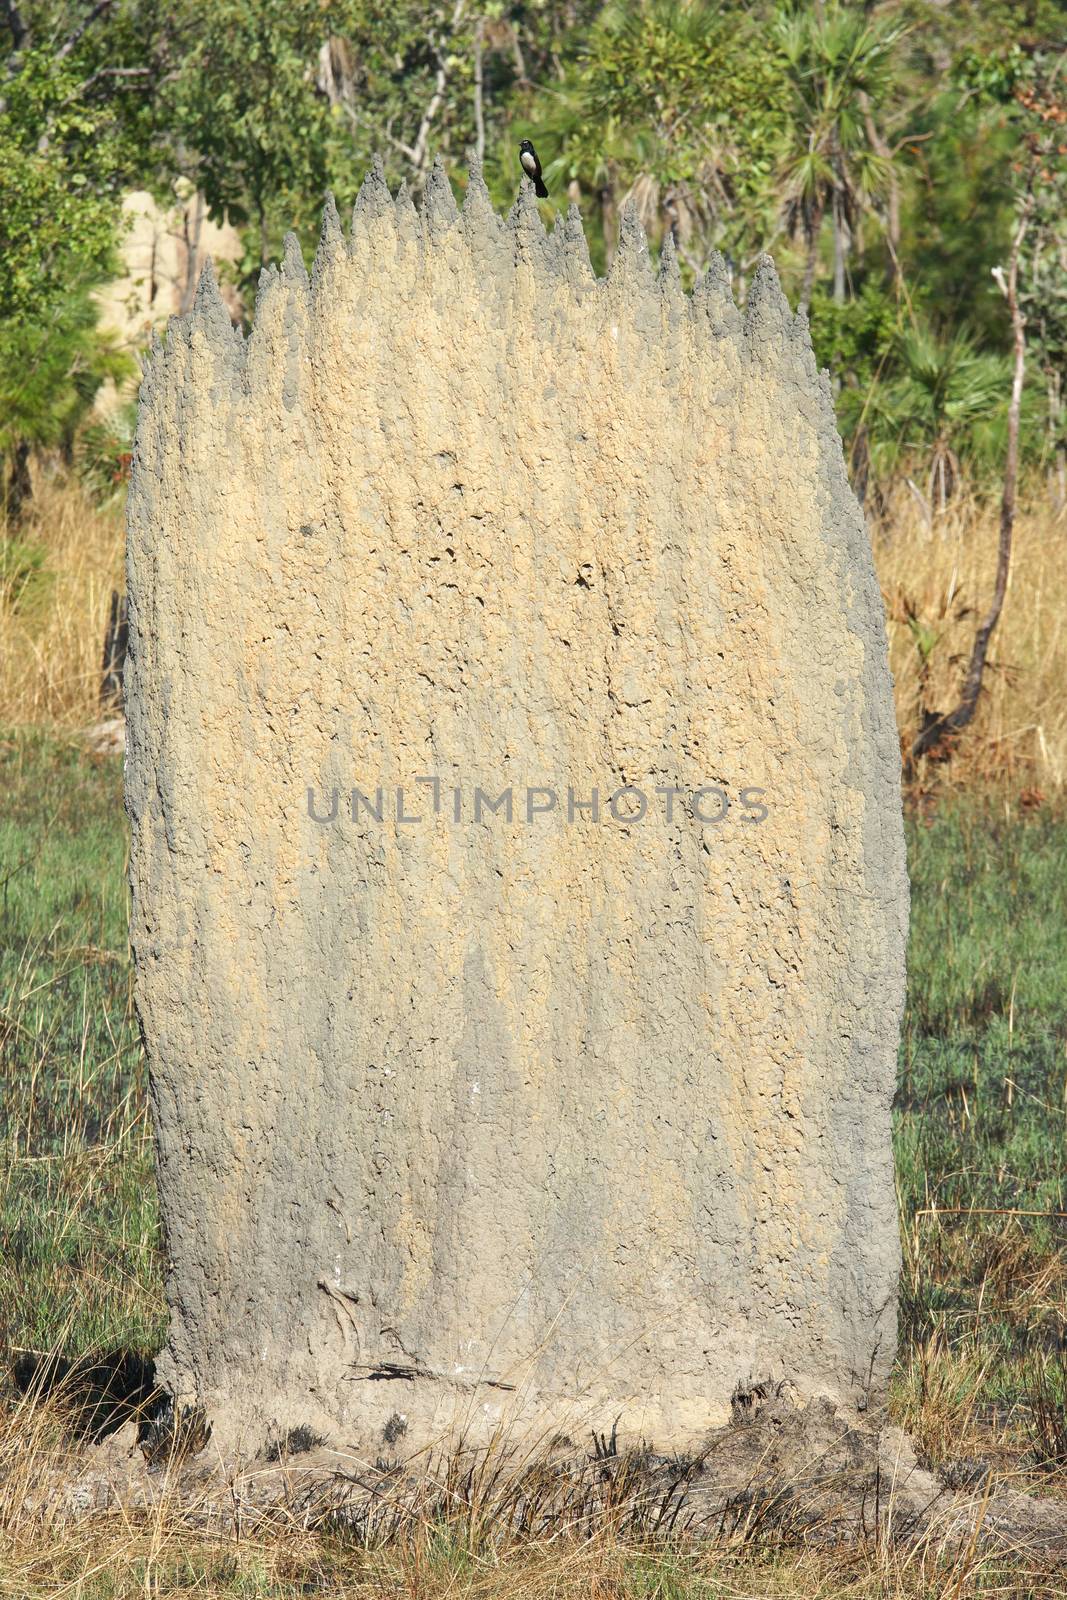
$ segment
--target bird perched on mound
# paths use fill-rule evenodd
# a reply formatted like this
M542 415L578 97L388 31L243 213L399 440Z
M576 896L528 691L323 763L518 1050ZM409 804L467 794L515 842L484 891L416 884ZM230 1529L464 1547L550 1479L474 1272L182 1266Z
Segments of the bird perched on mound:
M540 198L548 198L548 191L543 181L541 165L533 145L529 139L523 139L520 144L519 151L520 163L524 171L534 182L536 195Z

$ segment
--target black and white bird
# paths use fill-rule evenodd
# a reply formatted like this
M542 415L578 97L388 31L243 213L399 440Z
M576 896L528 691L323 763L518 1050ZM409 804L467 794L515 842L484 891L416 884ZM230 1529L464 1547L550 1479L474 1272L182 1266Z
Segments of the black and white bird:
M529 139L523 139L520 144L519 151L520 163L524 171L534 182L536 195L540 198L548 198L548 191L543 181L541 165L539 159L532 143Z

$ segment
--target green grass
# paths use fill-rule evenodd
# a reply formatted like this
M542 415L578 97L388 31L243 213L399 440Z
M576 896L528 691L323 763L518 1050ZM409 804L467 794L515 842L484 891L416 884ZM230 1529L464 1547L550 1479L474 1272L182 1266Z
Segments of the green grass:
M1067 818L1048 812L1020 816L995 800L957 800L937 815L908 825L913 900L908 992L895 1123L895 1145L905 1256L898 1400L935 1463L953 1451L991 1455L1015 1443L1021 1465L1040 1465L1040 1439L1034 1436L1035 1406L1063 1400L1060 1353L1067 1338L1067 1220L1053 1214L1067 1212Z
M958 800L908 824L914 908L895 1133L905 1264L902 1286L902 1340L893 1403L934 1464L968 1453L1022 1468L1054 1487L1065 1482L1066 1464L1055 1461L1058 1420L1067 1421L1067 1222L1050 1214L1067 1210L1067 815L1018 815L994 800ZM0 742L0 1335L17 1353L58 1350L70 1359L117 1349L150 1356L164 1338L162 1270L141 1057L131 1001L124 877L126 845L119 758L89 758L75 746L18 734Z
M164 1332L157 1219L139 1040L132 1009L125 882L126 837L120 760L88 758L79 748L38 737L0 738L0 1335L17 1353L59 1350L69 1357L116 1348L153 1352Z

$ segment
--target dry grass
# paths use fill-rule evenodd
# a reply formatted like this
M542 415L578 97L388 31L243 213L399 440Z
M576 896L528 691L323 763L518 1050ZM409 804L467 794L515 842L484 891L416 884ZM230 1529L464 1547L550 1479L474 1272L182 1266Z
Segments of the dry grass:
M1067 605L1067 518L1038 501L1017 516L1013 563L1005 606L992 646L976 722L961 735L949 764L926 762L920 780L944 779L968 788L976 783L1008 782L1051 793L1061 790L1067 778ZM906 748L920 728L920 706L942 713L956 705L977 624L990 605L997 549L999 509L962 498L928 524L915 502L903 494L893 500L883 521L873 529L876 561L885 598L899 727Z
M80 727L98 720L102 653L111 592L123 588L124 539L121 506L96 507L77 484L38 475L33 510L19 530L0 531L0 555L15 542L32 559L44 558L39 572L23 585L24 560L0 562L0 726Z
M490 1460L476 1473L446 1475L443 1490L400 1488L371 1523L297 1514L214 1532L204 1506L185 1486L180 1502L175 1479L164 1467L158 1501L144 1511L98 1509L90 1518L46 1520L38 1509L46 1481L77 1477L80 1463L62 1398L27 1399L0 1418L0 1596L73 1596L81 1600L161 1600L194 1594L208 1600L289 1600L311 1595L407 1600L711 1600L954 1600L981 1594L1046 1600L1067 1593L1065 1569L1019 1550L994 1554L988 1545L944 1521L908 1543L871 1534L847 1547L828 1547L765 1521L741 1521L716 1535L694 1538L677 1525L665 1531L640 1503L640 1480L621 1475L621 1484L546 1505L535 1527L517 1528L511 1483ZM882 1509L892 1506L892 1486L887 1484Z

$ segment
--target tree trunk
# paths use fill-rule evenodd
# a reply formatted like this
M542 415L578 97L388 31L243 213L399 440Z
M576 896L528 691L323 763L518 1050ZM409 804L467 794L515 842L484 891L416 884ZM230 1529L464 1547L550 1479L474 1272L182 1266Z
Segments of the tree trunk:
M864 113L865 127L868 139L877 156L887 163L886 236L890 259L888 278L891 283L899 283L901 276L899 252L901 230L900 215L900 190L892 152L882 135L871 112L869 98L865 93L859 93L858 100Z
M871 467L868 429L862 422L857 429L853 440L851 452L852 484L854 493L861 506L866 507Z
M476 135L476 151L479 162L484 159L485 145L485 132L483 99L484 81L483 77L484 55L483 49L484 33L484 18L479 17L474 30L474 60L473 65L474 115Z
M20 441L13 451L3 510L10 525L16 526L21 522L27 502L32 499L32 481L29 468L30 444L26 441Z
M810 220L807 257L804 276L798 308L806 314L809 310L817 264L820 231L824 212L824 203L821 197L814 204Z
M840 191L835 188L832 205L833 240L834 246L834 273L833 296L835 304L844 304L846 287L846 255L847 251L846 228Z
M183 287L180 304L180 314L185 315L191 310L199 279L200 257L200 246L204 209L204 198L198 191L193 197L191 207L188 203L183 210L183 237L186 253ZM155 257L155 250L153 245L153 269ZM261 253L262 249L262 224L261 220Z
M514 58L517 82L520 88L526 88L530 84L518 24L512 24L512 49Z
M412 164L420 186L423 172L428 163L430 131L444 98L450 67L448 45L462 21L467 0L456 0L451 22L451 33L442 50L430 38L438 60L438 68L435 76L433 93L424 111L411 153Z
M1008 438L1001 506L997 564L993 596L989 611L976 632L971 658L958 705L945 715L923 711L921 729L912 747L907 765L908 773L916 760L940 747L947 739L967 726L973 718L981 691L990 640L999 620L1006 593L1011 561L1018 466L1018 436L1025 367L1025 317L1018 299L1018 268L1022 244L1028 228L1032 205L1032 195L1028 195L1012 244L1009 269L1003 288L1008 304L1013 332L1014 352L1013 378L1008 418Z
M1067 460L1062 442L1064 415L1061 374L1050 366L1046 371L1047 408L1050 462L1048 477L1051 501L1055 515L1059 515L1067 505Z
M112 590L109 619L105 633L100 694L100 703L103 710L122 707L124 698L124 673L128 642L128 622L126 597Z

